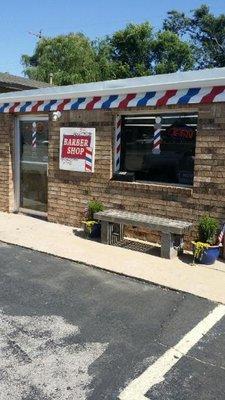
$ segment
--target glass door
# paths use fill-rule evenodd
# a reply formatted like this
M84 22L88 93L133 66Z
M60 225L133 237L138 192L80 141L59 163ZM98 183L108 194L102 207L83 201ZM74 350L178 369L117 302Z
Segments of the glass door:
M19 194L19 208L25 211L31 211L36 214L41 213L47 213L47 187L48 181L47 177L48 173L48 120L35 118L25 119L19 119L19 136L20 158L19 162L20 166L19 187L20 187Z

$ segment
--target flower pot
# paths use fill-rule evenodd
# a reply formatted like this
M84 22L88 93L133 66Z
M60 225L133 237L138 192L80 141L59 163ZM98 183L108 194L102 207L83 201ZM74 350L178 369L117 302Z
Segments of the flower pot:
M89 234L89 237L92 238L99 238L101 235L101 223L97 223L97 221L93 226Z
M217 259L218 259L220 252L220 246L210 246L209 248L205 249L204 250L199 263L209 265L214 264Z
M209 246L209 247L204 249L203 251L199 256L194 259L199 263L207 265L211 265L215 263L215 262L218 258L220 253L220 245L216 245L214 246Z

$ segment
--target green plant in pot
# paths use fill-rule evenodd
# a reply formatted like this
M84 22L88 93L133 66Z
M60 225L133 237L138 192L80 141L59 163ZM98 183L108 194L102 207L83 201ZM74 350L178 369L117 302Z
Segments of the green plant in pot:
M100 201L96 200L93 200L88 203L88 206L85 212L86 221L83 221L84 225L84 229L87 236L91 238L96 238L100 237L101 233L101 224L93 218L95 213L105 210L103 205Z
M194 257L194 261L204 264L213 264L219 256L220 250L220 246L217 242L217 235L219 227L219 223L218 220L212 217L205 215L200 218L198 224L198 240L192 242L194 247L193 253Z

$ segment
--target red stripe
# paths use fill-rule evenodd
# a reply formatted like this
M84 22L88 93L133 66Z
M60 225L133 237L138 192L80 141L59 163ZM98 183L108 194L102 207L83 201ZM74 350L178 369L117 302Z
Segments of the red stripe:
M92 168L92 167L87 164L86 163L85 168L86 170L90 170L91 172Z
M116 150L118 154L120 152L121 146L119 144L117 147L117 150Z
M176 95L177 91L178 90L167 90L163 97L162 97L157 101L156 106L162 106L167 104L168 100L172 97Z
M92 150L90 149L86 149L86 155L90 155L91 157L92 153Z
M9 108L9 113L13 113L14 112L16 107L20 105L20 102L16 102L13 104L14 105Z
M154 148L160 145L161 141L159 141L153 144L153 148Z
M117 128L120 128L121 126L122 121L121 118L119 118L117 124Z
M94 96L92 100L88 103L87 102L86 109L89 110L93 110L95 104L100 100L101 100L101 96Z
M64 99L63 102L58 105L57 110L58 111L63 111L66 104L67 104L72 100L70 99Z
M220 86L216 87L213 87L210 93L202 97L200 104L201 103L205 104L213 102L214 98L219 94L223 92L225 90L225 86Z
M125 98L125 99L120 102L118 106L119 109L123 109L127 107L129 102L136 97L136 94L128 94Z
M45 102L43 101L38 101L31 109L32 112L37 112L39 107L40 106Z

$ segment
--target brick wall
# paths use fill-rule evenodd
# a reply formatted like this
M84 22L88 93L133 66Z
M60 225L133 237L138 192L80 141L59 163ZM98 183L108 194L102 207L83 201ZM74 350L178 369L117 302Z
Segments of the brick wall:
M185 220L195 222L201 214L208 213L219 218L221 222L225 220L225 104L212 104L214 105L183 106L178 110L176 106L169 106L159 110L167 113L170 109L178 111L199 111L195 166L195 176L193 188L189 188L167 185L136 183L129 183L110 181L112 174L112 161L114 134L114 126L116 111L88 111L84 110L64 112L63 119L56 123L50 122L50 154L49 175L48 220L71 225L79 226L83 218L84 209L90 199L96 198L102 201L106 207L120 208L136 212L148 213L153 215ZM84 126L96 128L96 153L95 174L89 174L74 172L60 171L58 167L59 151L59 126ZM144 239L146 235L146 231L138 231L137 235ZM150 239L157 240L157 234L153 234ZM137 110L146 113L146 108ZM128 109L121 114L133 111ZM151 107L150 112L155 109ZM192 232L192 237L196 233Z
M110 180L112 173L115 118L117 114L117 110L95 110L91 111L81 110L64 112L62 118L57 122L50 122L49 168L48 191L48 220L74 226L80 226L83 216L85 205L93 198L101 200L105 206L124 209L136 212L148 213L153 215L196 222L200 215L207 213L218 218L221 222L225 221L225 104L219 104L186 106L179 107L171 106L160 108L160 112L166 112L170 110L183 111L197 111L199 115L196 149L194 186L189 188L172 185L115 182ZM96 151L95 174L64 171L59 171L59 130L61 126L83 126L96 128ZM6 211L12 210L13 189L12 178L12 131L13 117L0 115L0 209ZM147 235L145 231L135 231L131 234L143 238L158 239L157 234ZM129 112L146 112L146 108L136 110L127 108L122 114ZM150 107L149 112L155 112L156 108ZM192 237L196 234L192 231Z
M8 115L0 114L0 210L8 212L12 210L14 201L13 188L13 144L14 138L13 131L14 121L13 117Z

